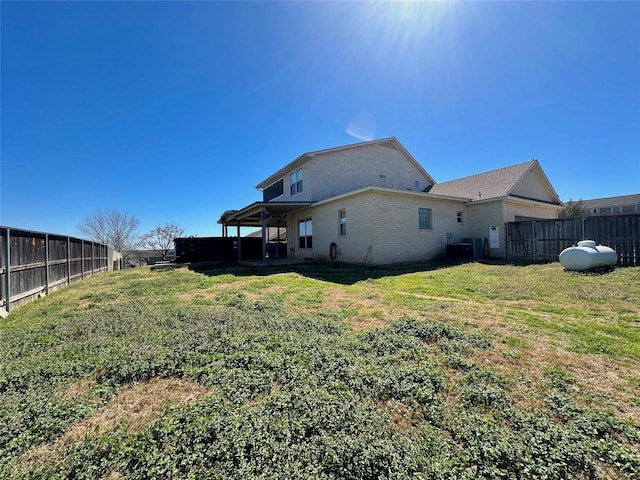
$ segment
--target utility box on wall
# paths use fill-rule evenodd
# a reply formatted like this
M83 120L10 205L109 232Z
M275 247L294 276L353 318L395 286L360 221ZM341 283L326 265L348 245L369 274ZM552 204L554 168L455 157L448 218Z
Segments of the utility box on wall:
M491 226L490 228L489 226L489 248L496 249L500 248L500 244L499 227L495 226Z

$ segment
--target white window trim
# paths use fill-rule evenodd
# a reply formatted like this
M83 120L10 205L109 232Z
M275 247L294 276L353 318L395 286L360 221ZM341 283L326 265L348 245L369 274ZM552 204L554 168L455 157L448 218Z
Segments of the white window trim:
M418 210L418 229L421 230L432 231L433 229L433 213L431 208L427 208L419 207ZM428 212L428 224L426 227L422 227L421 222L421 212L424 211Z
M301 168L289 174L290 182L290 195L292 196L302 192L303 190L303 169ZM291 181L293 177L294 181Z
M347 235L346 224L347 226L346 213L346 209L342 209L338 211L339 217L339 230L338 235L342 237L346 236ZM344 213L344 216L340 215ZM344 226L344 230L343 232L343 228Z
M305 250L313 248L313 231L312 218L308 218L298 219L298 245L299 249ZM300 235L300 227L301 223L305 225L305 235ZM311 222L311 233L309 236L306 231L307 226L307 222ZM300 246L301 240L303 238L305 238L305 247ZM311 242L308 240L311 239ZM311 243L311 246L308 244Z

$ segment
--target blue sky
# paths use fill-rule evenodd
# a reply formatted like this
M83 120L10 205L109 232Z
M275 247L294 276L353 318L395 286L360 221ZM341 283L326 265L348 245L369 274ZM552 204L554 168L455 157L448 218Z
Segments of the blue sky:
M1 2L1 105L0 224L76 236L83 217L112 208L139 217L141 233L171 221L181 224L186 235L213 236L222 233L217 221L223 211L245 206L262 198L254 186L302 153L394 135L439 183L537 158L562 200L640 193L640 2L424 2L420 3L280 2Z

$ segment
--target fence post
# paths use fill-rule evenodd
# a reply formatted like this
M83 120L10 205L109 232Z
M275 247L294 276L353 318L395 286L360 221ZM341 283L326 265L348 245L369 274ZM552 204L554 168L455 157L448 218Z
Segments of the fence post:
M71 279L71 252L70 241L70 237L67 237L67 284L70 285Z
M535 221L531 221L532 235L532 248L533 260L535 263L536 259L536 236L535 225Z
M10 277L11 269L11 255L10 248L11 244L10 239L10 228L6 228L5 260L6 270L5 286L6 294L6 309L7 313L10 312L11 306L11 275Z
M85 276L84 274L85 272L84 258L85 260L84 253L84 240L81 240L81 279L84 280Z
M5 268L6 274L5 272L6 277L4 283L4 287L6 291L7 301L7 308L5 308L8 314L11 309L11 229L7 227L7 235L5 238L5 247L4 252L6 257L5 259L7 268Z
M49 259L49 234L45 232L45 289L46 295L49 295L50 283Z
M95 243L93 242L91 242L91 271L92 277L95 273Z

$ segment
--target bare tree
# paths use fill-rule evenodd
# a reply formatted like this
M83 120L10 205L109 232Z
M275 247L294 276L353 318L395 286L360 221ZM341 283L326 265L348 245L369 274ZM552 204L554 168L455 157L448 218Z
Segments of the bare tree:
M143 242L146 247L160 255L163 260L167 260L167 255L174 243L174 239L183 235L185 230L175 223L170 223L163 226L158 226L148 233L143 236Z
M571 198L565 205L563 209L558 212L558 218L567 218L584 217L588 215L588 211L584 204L583 200L573 201Z
M100 243L107 245L126 256L131 251L140 245L140 238L137 232L139 221L135 216L120 212L116 210L109 210L105 212L97 212L90 216L84 218L82 222L77 228L91 239Z

